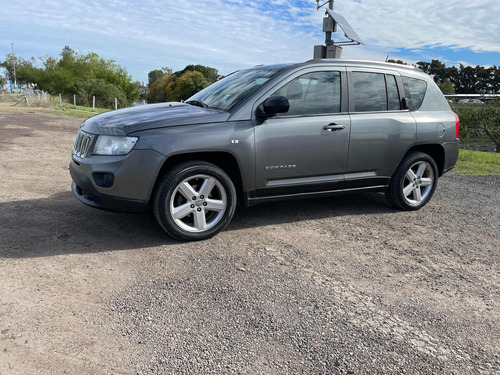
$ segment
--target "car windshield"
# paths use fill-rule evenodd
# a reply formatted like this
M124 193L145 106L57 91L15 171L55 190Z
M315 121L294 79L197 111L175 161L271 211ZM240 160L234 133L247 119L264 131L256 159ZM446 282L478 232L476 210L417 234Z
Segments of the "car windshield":
M187 100L186 101L188 104L190 102L195 105L200 105L200 103L207 107L226 111L230 111L245 99L282 70L281 68L255 68L257 69L245 70L236 72L202 90Z

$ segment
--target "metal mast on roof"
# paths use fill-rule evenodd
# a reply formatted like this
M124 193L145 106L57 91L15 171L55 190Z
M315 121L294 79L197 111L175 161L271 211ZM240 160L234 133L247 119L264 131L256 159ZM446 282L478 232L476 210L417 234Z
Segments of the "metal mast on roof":
M320 0L316 0L317 4L317 10L318 10L328 4L328 8L326 8L326 17L323 18L323 30L326 34L325 41L325 45L318 45L314 47L314 58L341 58L342 52L342 47L348 45L355 45L364 44L360 37L357 34L352 27L343 16L333 11L334 7L334 0L330 0L320 5ZM337 31L337 26L340 26L347 40L335 42L332 38L332 33Z
M332 32L336 32L336 25L332 27L329 24L326 28L325 25L325 18L323 21L323 31L325 31L326 36L325 40L325 44L326 46L333 45L334 43L332 39ZM328 3L328 9L332 10L333 12L334 6L334 0L329 0ZM321 6L319 6L319 0L317 0L317 11L321 7L325 5L326 5L326 3ZM328 20L330 18L326 17L324 17Z

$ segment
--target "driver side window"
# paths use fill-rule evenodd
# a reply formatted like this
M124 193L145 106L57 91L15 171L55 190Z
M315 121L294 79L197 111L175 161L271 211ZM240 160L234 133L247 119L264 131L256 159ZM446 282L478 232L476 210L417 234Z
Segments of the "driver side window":
M289 111L277 116L294 116L339 113L341 106L341 76L339 71L326 71L324 72L308 73L296 78L275 92L272 96L284 96L289 100L290 106Z

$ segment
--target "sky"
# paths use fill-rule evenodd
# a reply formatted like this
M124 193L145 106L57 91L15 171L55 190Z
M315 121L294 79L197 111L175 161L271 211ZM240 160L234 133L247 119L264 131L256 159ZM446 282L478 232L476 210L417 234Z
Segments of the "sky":
M324 34L321 30L324 10L316 10L316 0L141 0L74 1L68 0L0 0L0 61L10 51L13 42L15 54L25 58L58 55L66 45L80 53L94 52L126 68L135 80L147 82L148 71L165 67L180 70L189 64L199 64L216 68L222 75L255 65L305 61L312 58L314 45L324 44ZM334 9L345 17L363 40L365 46L346 46L342 58L384 61L387 56L411 63L439 59L447 65L500 65L500 0L439 1L433 0L335 0ZM334 40L345 40L342 31L334 34Z

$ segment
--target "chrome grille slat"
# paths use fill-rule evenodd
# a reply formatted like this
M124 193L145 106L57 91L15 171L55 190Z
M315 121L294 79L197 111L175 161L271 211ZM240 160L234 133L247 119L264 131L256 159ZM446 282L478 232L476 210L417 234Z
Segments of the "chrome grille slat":
M90 141L90 137L86 137L82 144L82 154L84 158L87 153L88 149L88 148Z
M75 155L78 157L85 158L90 148L93 138L93 136L89 134L84 133L83 131L79 130L76 137L74 146L73 151L73 155Z

